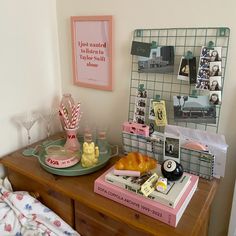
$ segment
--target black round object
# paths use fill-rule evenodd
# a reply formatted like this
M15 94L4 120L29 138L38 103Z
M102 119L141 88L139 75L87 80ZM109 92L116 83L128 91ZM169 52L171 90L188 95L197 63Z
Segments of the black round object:
M161 167L162 175L170 181L175 181L179 179L180 179L183 174L183 169L182 165L173 160L169 159L164 161Z

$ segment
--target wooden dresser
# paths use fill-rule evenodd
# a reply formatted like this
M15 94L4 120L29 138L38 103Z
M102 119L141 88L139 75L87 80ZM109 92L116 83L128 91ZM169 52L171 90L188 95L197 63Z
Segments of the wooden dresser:
M201 179L199 183L198 188L189 204L176 228L171 227L163 223L103 197L93 192L94 180L113 164L117 158L112 158L107 165L107 166L95 173L88 175L73 177L66 177L53 175L43 170L35 157L26 157L22 155L22 149L0 159L0 161L6 168L8 177L13 185L14 190L24 190L34 193L42 203L49 207L80 233L85 236L95 236L106 235L110 236L117 235L123 236L128 235L136 236L147 235L169 236L174 235L202 236L207 235L208 225L211 205L219 182L218 180L208 181Z

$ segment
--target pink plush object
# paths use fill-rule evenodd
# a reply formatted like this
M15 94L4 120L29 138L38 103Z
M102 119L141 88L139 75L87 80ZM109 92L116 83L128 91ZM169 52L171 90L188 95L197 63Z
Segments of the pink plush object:
M183 148L195 150L200 151L208 151L208 150L207 146L200 143L196 141L190 141L186 143L183 145Z
M114 175L130 176L136 176L138 177L142 174L138 171L134 171L126 170L118 170L114 169L113 171Z

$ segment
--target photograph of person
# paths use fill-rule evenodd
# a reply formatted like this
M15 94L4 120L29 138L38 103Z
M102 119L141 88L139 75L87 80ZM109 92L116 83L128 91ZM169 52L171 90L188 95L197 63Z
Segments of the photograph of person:
M165 142L164 147L165 155L164 159L169 159L167 158L173 159L171 158L179 159L180 151L180 140L178 138L166 137L165 138ZM178 162L180 161L175 160Z
M212 91L214 92L210 92L210 101L209 99L210 103L210 104L214 105L218 105L221 104L221 91Z
M221 47L216 47L212 50L210 50L210 61L212 62L217 61L221 61Z
M189 76L190 70L188 60L183 57L182 56L180 63L179 69L178 76L177 78L181 80L189 81Z
M209 60L205 58L201 58L200 61L200 68L203 69L209 69Z
M220 76L221 74L221 62L210 62L210 76Z
M205 90L209 90L209 81L208 80L204 80L200 78L198 78L197 81L196 88L198 89Z
M207 47L203 46L201 50L201 57L205 57L209 58L210 56L210 51Z
M198 77L202 78L200 79L205 79L209 80L209 76L210 76L209 70L201 69L200 69L198 73Z
M222 86L221 85L221 76L213 76L215 77L210 77L210 90L213 91L220 91Z

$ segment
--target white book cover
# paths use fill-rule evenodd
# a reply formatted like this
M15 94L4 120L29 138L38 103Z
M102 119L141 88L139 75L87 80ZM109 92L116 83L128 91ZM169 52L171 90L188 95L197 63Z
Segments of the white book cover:
M147 197L171 208L175 208L180 199L189 185L191 176L189 174L185 173L184 173L180 180L171 182L169 180L168 183L167 190L164 192L160 192L156 190L155 190ZM143 195L141 191L140 190L142 184L151 176L153 172L157 172L158 176L162 176L161 173L160 166L157 166L159 167L155 170L139 177L127 176L122 176L114 175L112 170L106 174L105 179L106 181L119 187L123 188L141 195Z

